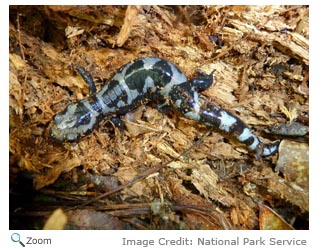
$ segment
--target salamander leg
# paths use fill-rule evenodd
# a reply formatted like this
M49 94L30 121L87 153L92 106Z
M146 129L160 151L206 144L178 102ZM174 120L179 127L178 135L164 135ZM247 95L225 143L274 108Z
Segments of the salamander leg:
M89 86L90 96L93 96L96 92L96 87L93 79L90 73L86 72L82 67L78 66L75 67L78 72L84 80Z
M123 130L124 132L125 126L124 122L118 117L114 116L110 118L111 123L115 126L120 129L121 133Z
M188 81L192 87L195 87L196 91L198 91L200 92L204 90L209 88L213 83L213 77L215 70L214 70L209 74L204 73L204 72L199 69L197 71L198 75L199 76Z
M159 103L156 107L157 110L162 113L168 113L173 110L175 109L170 105L164 102L165 103Z

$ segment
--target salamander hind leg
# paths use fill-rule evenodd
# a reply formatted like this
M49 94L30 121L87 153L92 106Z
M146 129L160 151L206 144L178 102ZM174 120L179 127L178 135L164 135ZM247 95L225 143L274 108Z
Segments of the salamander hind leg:
M213 79L215 70L214 70L209 74L204 73L204 72L199 69L197 70L198 76L198 77L189 80L189 82L190 86L194 87L196 91L198 91L200 92L206 89L207 89L213 85Z
M168 113L172 111L173 110L175 109L171 106L171 105L164 102L160 103L156 106L156 108L159 112L167 114Z

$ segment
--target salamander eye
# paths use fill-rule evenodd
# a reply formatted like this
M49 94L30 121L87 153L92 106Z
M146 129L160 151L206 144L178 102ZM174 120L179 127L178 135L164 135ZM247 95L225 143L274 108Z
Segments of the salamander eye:
M86 113L78 117L77 124L78 125L86 125L90 123L91 119L91 115L90 113Z

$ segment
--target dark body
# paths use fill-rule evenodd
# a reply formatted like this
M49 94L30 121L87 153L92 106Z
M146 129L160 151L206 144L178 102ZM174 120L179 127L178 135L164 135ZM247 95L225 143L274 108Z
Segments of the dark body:
M91 93L90 97L69 105L64 111L54 117L54 121L50 131L52 137L58 141L74 141L91 132L94 128L102 119L114 116L122 115L133 110L145 102L151 100L157 102L160 107L168 107L179 112L188 118L199 121L218 129L236 138L250 149L256 152L257 158L271 155L277 151L279 142L275 142L270 144L264 144L247 126L241 119L227 111L200 96L199 92L210 87L213 82L213 73L209 74L210 75L199 72L199 77L188 80L185 75L172 63L163 59L157 58L140 58L123 66L104 86L99 92L95 93L95 86L91 77L84 72L79 71L83 77L91 85Z

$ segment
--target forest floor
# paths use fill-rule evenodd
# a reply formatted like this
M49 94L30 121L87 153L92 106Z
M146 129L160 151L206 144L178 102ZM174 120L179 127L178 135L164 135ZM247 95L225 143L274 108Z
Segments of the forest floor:
M10 70L10 229L42 229L47 219L59 207L68 223L61 223L61 228L68 229L308 229L309 196L308 185L308 163L309 85L308 81L309 59L309 8L305 6L78 6L10 6L10 46L9 50ZM198 69L208 73L215 70L214 85L200 94L241 118L264 142L282 139L279 151L276 155L259 160L241 144L232 138L195 121L191 121L174 112L162 113L151 104L143 105L127 116L122 116L126 128L122 132L106 119L89 135L74 143L59 144L50 139L49 128L54 116L69 104L89 96L89 88L73 66L80 66L92 74L98 89L123 65L139 57L159 57L173 62L189 78L194 77ZM280 125L288 130L275 129L272 125Z

